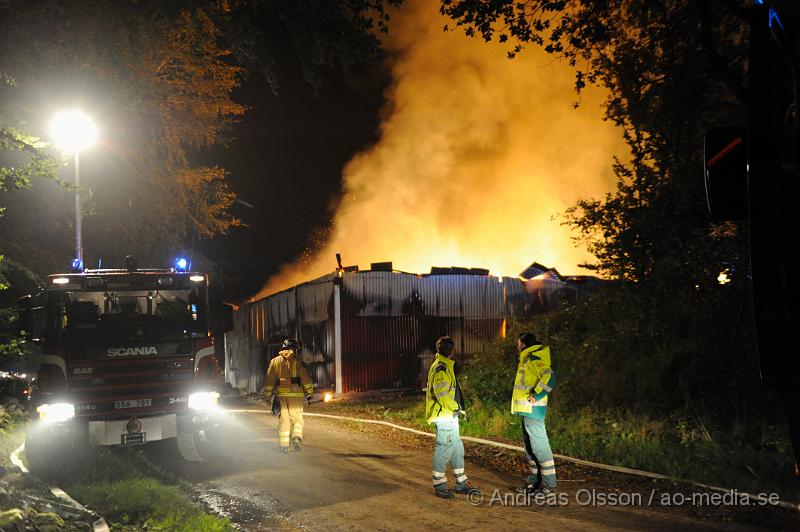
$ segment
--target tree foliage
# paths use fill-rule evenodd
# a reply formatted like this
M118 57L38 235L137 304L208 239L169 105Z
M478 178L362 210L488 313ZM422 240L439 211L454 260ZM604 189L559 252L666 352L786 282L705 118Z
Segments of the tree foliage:
M515 1L441 0L441 10L469 35L508 43L510 58L523 51L526 45L538 45L575 68L578 93L589 83L603 87L609 93L605 102L606 118L619 126L630 151L629 159L614 160L617 189L602 198L584 198L566 212L565 222L577 231L577 240L595 255L589 267L616 283L601 296L563 314L546 328L576 354L572 359L612 369L604 378L612 379L621 404L646 404L648 393L658 392L658 403L671 407L704 402L727 413L738 412L757 382L749 291L746 224L715 223L707 216L702 175L703 134L711 126L743 122L748 10L745 3L732 0L608 0L593 2L545 0ZM725 270L734 282L722 286L716 278ZM588 390L591 398L602 392L602 387ZM587 369L582 375L600 374Z
M348 71L358 65L372 62L383 57L383 51L377 34L388 31L390 19L388 8L400 6L403 0L227 0L220 2L221 10L220 23L226 39L234 52L237 62L249 71L263 74L276 92L279 88L278 65L281 55L295 58L306 80L317 89L321 88L324 72L334 69Z
M607 118L619 126L630 151L630 161L617 160L612 168L618 179L617 190L601 199L583 199L569 210L567 222L579 231L579 238L597 258L591 266L606 277L641 283L658 278L687 287L713 282L726 262L742 261L741 227L710 222L706 214L702 174L703 133L711 125L742 121L743 115L743 80L745 64L746 9L735 1L671 0L667 1L623 0L596 2L562 1L492 2L443 0L441 10L472 34L479 34L485 39L512 40L512 55L530 43L540 44L576 68L576 88L579 92L588 82L603 86L609 94L605 104Z
M155 0L88 0L77 10L72 2L45 0L34 3L12 0L0 4L0 58L4 72L19 88L11 106L21 118L19 131L39 131L57 101L84 106L101 121L103 165L83 168L105 173L96 197L83 190L88 241L105 242L105 249L87 246L87 254L120 256L132 251L146 261L162 261L168 250L196 248L199 240L225 233L242 224L230 211L236 195L229 189L225 169L213 161L229 138L230 130L244 115L246 108L234 100L234 92L246 75L256 72L266 76L277 91L280 60L299 60L305 77L318 88L327 69L351 67L381 56L377 32L386 30L389 18L384 6L400 4L400 0L331 0L323 2L275 0L217 0L160 2ZM54 225L59 234L34 239L37 228L27 220L32 209L52 201L48 198L15 196L18 215L12 226L29 236L3 242L28 260L39 260L41 240L65 240L70 219L67 215Z
M245 113L244 107L232 101L231 94L239 82L241 68L229 63L230 52L220 45L218 29L205 9L185 7L169 12L147 9L147 3L90 1L77 10L70 3L56 0L32 3L10 1L0 6L0 29L6 38L0 44L0 54L7 74L19 89L12 100L22 123L41 125L48 120L41 110L50 109L53 101L91 105L90 112L100 119L106 153L104 169L113 168L114 193L101 205L91 206L83 215L113 211L124 215L115 217L109 229L117 233L112 243L135 242L134 252L184 243L188 235L209 236L226 232L240 222L228 212L232 197L220 168L198 164L195 154L222 142L225 130ZM43 238L35 238L36 226L27 230L27 238L4 243L19 250L26 245L41 246ZM39 195L14 197L20 203L31 202L30 207L48 203Z

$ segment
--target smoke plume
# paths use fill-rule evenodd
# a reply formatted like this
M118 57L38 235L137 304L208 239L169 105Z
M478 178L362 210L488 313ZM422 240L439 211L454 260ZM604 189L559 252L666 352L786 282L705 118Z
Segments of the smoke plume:
M336 210L328 242L311 259L288 265L268 282L256 298L335 270L335 253L342 253L344 265L357 264L366 270L371 262L392 261L396 270L425 273L433 266L488 267L494 275L516 275L534 260L568 274L580 273L577 264L592 259L585 250L575 248L569 228L560 224L559 216L579 198L601 195L613 188L612 155L621 152L621 133L603 119L601 105L605 95L597 89L584 90L579 108L575 109L574 70L533 46L512 60L506 58L507 47L464 36L461 31L442 32L448 20L438 14L438 1L407 1L395 15L387 42L394 82L386 95L387 102L378 143L355 156L343 171L343 195Z

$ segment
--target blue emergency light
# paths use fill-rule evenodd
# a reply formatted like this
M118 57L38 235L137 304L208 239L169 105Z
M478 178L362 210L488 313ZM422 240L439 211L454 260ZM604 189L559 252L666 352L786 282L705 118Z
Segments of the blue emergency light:
M84 268L84 265L82 260L78 258L76 258L72 260L71 265L71 270L76 273L78 273L83 272Z
M190 264L186 258L180 257L175 259L174 265L176 272L184 272L188 271Z

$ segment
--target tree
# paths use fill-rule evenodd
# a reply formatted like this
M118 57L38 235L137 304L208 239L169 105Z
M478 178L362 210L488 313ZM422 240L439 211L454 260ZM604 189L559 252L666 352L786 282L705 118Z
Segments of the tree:
M388 32L390 17L386 8L400 6L404 0L232 0L221 2L219 25L239 64L249 72L259 73L269 81L275 92L280 86L278 68L281 57L292 56L299 64L304 77L317 90L321 88L325 72L332 70L347 71L358 65L368 64L383 57L383 51L376 32Z
M707 255L715 239L730 237L737 232L733 227L713 225L706 219L701 175L703 135L710 124L740 122L744 115L744 88L742 83L746 56L746 9L734 1L666 1L624 0L592 2L546 0L521 2L504 1L494 2L443 0L441 9L469 34L511 43L511 58L530 43L541 45L576 68L576 91L580 91L587 82L604 86L610 94L606 102L606 118L620 126L631 153L631 162L616 161L614 170L618 178L618 191L601 200L585 200L571 209L569 223L576 228L597 258L594 268L608 277L641 282L656 275L670 275L677 267L690 286L717 276L720 271ZM718 253L730 260L730 248Z
M41 139L19 132L19 123L13 123L14 115L4 108L0 122L0 151L14 164L0 164L0 192L28 189L33 178L41 177L55 180L55 160L44 151L46 145ZM23 358L30 353L29 347L18 335L17 326L18 314L11 306L17 298L29 291L35 290L38 280L30 270L0 255L0 367L7 370L11 367L30 369L29 361L22 362ZM4 96L14 91L14 80L5 76L0 70L0 92ZM5 209L0 205L0 218Z
M230 94L237 85L242 70L228 61L229 52L218 45L218 30L204 9L180 9L173 13L149 12L135 2L93 2L77 11L66 2L50 1L33 4L11 1L0 7L4 40L0 50L5 70L18 86L13 103L24 122L43 123L47 119L42 112L53 100L92 101L92 113L103 115L107 143L119 150L106 156L116 164L103 167L110 174L117 174L117 186L102 204L95 204L86 214L97 213L114 223L103 225L116 235L108 244L136 241L135 252L186 243L188 234L206 236L225 232L239 223L228 211L232 198L220 168L198 164L193 154L221 142L225 129L244 113L244 108L231 100ZM16 223L32 238L20 239L19 234L3 243L29 260L35 257L24 249L41 247L42 238L35 238L35 228L26 223ZM39 191L33 196L14 195L18 208L27 201L33 207L53 202ZM66 239L66 234L60 234L56 242Z
M565 222L577 230L577 238L596 258L589 267L617 282L612 291L568 315L555 328L572 342L582 341L606 366L659 372L664 382L653 378L656 404L690 409L701 404L721 420L747 418L748 402L757 388L757 371L748 299L747 224L716 224L707 217L702 176L703 135L710 126L743 122L748 10L743 3L732 0L609 0L597 2L546 0L514 1L442 0L441 10L468 34L507 43L512 58L530 44L538 45L575 67L577 93L590 82L607 89L606 118L620 127L630 151L630 160L614 161L617 189L603 198L583 199L567 211ZM725 270L734 282L723 286L716 278ZM626 397L624 404L641 405L641 397ZM636 373L627 375L626 382L637 382Z
M169 250L196 248L199 240L222 234L242 224L229 210L235 198L225 179L226 170L214 162L215 152L227 142L230 129L247 110L232 97L244 76L257 72L267 77L278 90L278 60L290 56L299 57L305 77L319 88L326 70L349 67L380 56L380 43L373 31L385 30L389 21L383 5L397 5L401 0L333 0L325 2L274 0L218 0L161 2L154 0L90 0L77 9L69 2L50 0L34 3L12 0L0 4L0 58L5 72L22 88L15 97L14 106L29 124L43 124L48 103L55 100L91 102L92 113L104 117L103 166L94 170L105 178L84 201L91 240L106 243L103 250L94 246L95 258L134 252L149 261L162 261ZM30 212L52 203L51 199L18 196L16 211L7 222L17 230L31 234ZM39 261L42 246L25 244L37 239L8 239L4 243L31 260ZM47 240L57 242L67 238L68 216L53 225L59 236Z

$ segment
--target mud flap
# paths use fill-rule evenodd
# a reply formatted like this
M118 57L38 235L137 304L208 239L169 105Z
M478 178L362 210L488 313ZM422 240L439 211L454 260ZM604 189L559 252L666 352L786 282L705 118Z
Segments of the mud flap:
M63 476L68 477L80 470L92 461L94 450L89 444L88 437L88 428L84 425L77 424L55 425L45 425L37 421L31 424L26 431L25 438L25 452L31 473L41 478L50 479L57 479Z
M210 444L205 437L204 431L200 430L188 431L178 432L176 440L179 453L183 459L189 462L200 462L205 461L205 450Z

